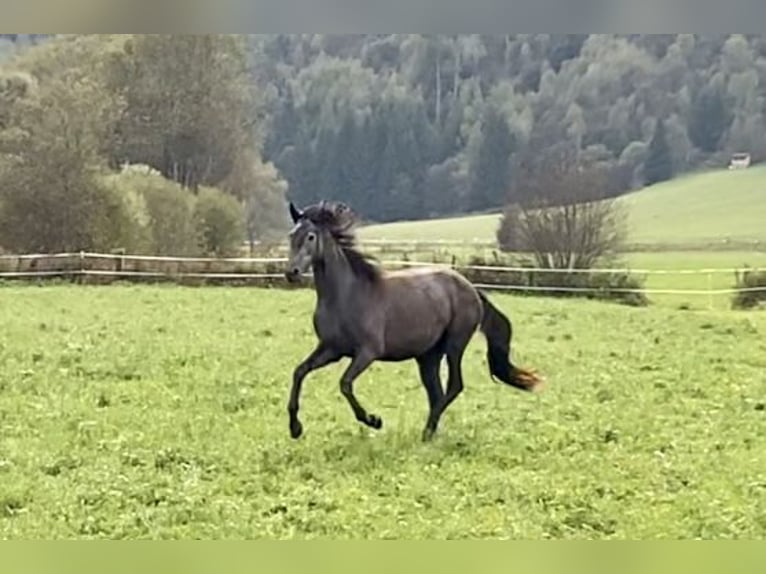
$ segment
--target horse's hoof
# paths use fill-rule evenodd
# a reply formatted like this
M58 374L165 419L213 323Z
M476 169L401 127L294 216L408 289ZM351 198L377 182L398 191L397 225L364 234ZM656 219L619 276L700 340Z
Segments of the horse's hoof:
M290 434L292 439L297 439L301 436L303 432L303 428L301 422L297 421L291 421L290 426Z
M368 424L371 428L378 429L382 428L382 419L379 417L372 414L368 416Z
M422 442L430 442L433 438L435 431L427 428L423 430L422 435Z

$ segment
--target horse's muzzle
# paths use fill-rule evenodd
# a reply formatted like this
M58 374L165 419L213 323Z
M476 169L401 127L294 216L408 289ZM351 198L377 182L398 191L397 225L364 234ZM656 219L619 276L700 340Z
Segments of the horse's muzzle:
M301 274L299 269L294 268L292 269L288 269L285 273L286 280L290 283L296 283L300 280Z

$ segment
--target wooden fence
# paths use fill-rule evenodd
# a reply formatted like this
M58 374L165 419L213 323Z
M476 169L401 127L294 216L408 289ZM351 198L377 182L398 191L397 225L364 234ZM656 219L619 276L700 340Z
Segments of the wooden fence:
M79 252L71 253L19 255L0 255L0 280L18 280L35 281L59 279L89 284L106 284L118 281L147 282L171 282L188 285L224 284L229 285L296 287L287 283L284 276L286 257L246 257L230 258L166 257ZM437 263L426 261L386 260L381 263L387 268L427 265L444 265L452 267L465 275L476 285L481 288L531 293L584 294L607 290L612 293L651 295L656 294L670 294L707 296L729 294L751 291L764 292L766 287L712 289L712 277L717 274L729 274L733 277L744 269L679 269L675 270L625 269L554 270L523 267ZM598 276L643 277L650 275L693 275L700 276L703 287L692 289L658 289L610 284L606 286L593 286L593 281L562 281L563 277L593 278ZM310 280L301 285L310 285Z

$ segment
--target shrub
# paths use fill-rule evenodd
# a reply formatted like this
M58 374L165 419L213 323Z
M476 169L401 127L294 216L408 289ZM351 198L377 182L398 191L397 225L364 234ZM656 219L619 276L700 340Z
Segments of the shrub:
M488 261L478 256L472 256L467 267L457 269L473 283L489 286L513 285L517 287L513 292L526 295L569 297L580 297L590 299L607 300L633 306L644 306L650 304L644 292L634 292L643 288L643 279L627 273L597 273L587 272L569 273L557 271L544 271L534 270L535 266L533 262L525 259ZM497 269L471 269L475 266L482 267L514 267L518 270L508 271Z
M535 157L520 167L513 195L516 200L506 207L496 234L500 247L506 251L525 251L533 256L538 267L562 269L572 268L587 269L620 252L623 246L627 229L624 212L613 198L614 176L610 168L581 162L577 154L568 148L548 152L541 157Z
M100 230L99 234L104 240L99 246L99 250L122 249L129 253L140 254L151 252L151 241L148 212L145 199L140 193L133 189L120 185L119 181L108 175L99 182L104 191L106 207L100 218L94 218L93 224Z
M152 242L152 252L157 255L178 256L188 256L195 255L199 252L198 241L193 216L194 212L195 198L191 193L172 182L162 179L162 183L155 186L148 187L143 190L143 195L146 201L150 222L150 227ZM162 176L156 176L159 180Z
M195 224L202 249L207 254L215 256L236 255L245 237L245 219L243 207L233 196L226 194L215 188L201 188L198 195L194 215Z
M732 298L732 307L735 309L750 309L766 302L766 270L749 270L737 274L735 287L738 289L747 289L747 291L740 291L734 294Z
M45 166L30 162L6 173L0 184L2 188L2 224L0 228L0 242L7 249L16 253L43 252L61 252L85 250L99 250L112 248L132 233L132 221L128 203L117 193L88 171L77 166L63 168L57 171L55 166ZM59 181L55 181L55 173L64 173ZM48 169L50 174L38 174Z
M106 184L118 192L129 207L137 226L135 232L138 237L133 239L138 245L128 243L125 248L130 250L140 248L139 252L145 252L157 255L174 256L185 256L196 255L199 250L199 244L194 223L194 214L195 196L176 183L166 179L155 172L143 172L136 169L132 169L105 177Z

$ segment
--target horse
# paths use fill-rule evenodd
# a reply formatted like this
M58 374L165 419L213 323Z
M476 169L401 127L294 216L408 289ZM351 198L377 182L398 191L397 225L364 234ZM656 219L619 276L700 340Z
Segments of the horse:
M294 226L289 233L289 258L285 275L288 282L295 284L312 269L316 296L313 325L318 341L314 349L294 370L288 406L290 436L295 440L303 434L303 426L298 416L301 388L308 373L347 358L352 359L340 378L340 389L358 422L374 429L382 428L382 418L365 410L354 394L354 382L374 361L389 362L416 360L428 401L429 414L421 435L424 442L432 438L445 411L463 390L462 361L465 350L476 330L480 329L488 341L486 355L491 377L522 391L538 391L544 380L533 371L515 366L509 358L512 329L510 320L461 274L449 268L419 266L400 270L385 270L357 248L354 229L357 218L345 203L323 201L300 210L290 201L289 210ZM448 369L446 390L441 387L440 366L445 355Z

